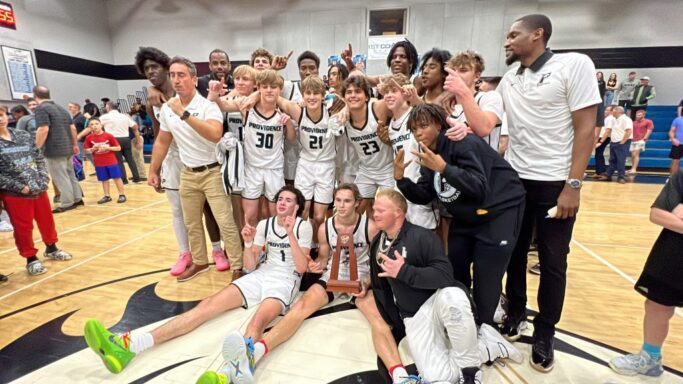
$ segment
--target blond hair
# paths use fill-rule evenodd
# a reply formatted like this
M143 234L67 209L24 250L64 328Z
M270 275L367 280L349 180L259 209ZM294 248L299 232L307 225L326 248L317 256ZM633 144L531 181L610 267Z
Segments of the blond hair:
M485 65L483 57L478 53L471 50L466 51L462 51L453 56L447 63L447 67L453 69L468 68L472 68L475 73L484 73Z
M257 73L256 80L257 87L264 85L277 87L282 88L284 84L284 80L276 71L269 69L261 71Z
M325 95L325 85L323 81L320 77L316 76L307 76L301 83L301 89L302 93L309 92L316 94L320 94Z
M380 198L385 198L389 200L394 204L405 214L408 208L406 199L401 193L394 189L388 188L383 188L378 190L375 197L376 200Z
M379 86L382 93L390 92L389 91L396 86L391 80L394 80L398 85L402 87L406 85L410 85L411 83L409 78L405 74L401 73L396 73L384 78L383 82Z
M245 77L249 78L255 82L256 78L258 72L252 67L247 65L241 65L237 67L236 67L233 72L233 77L236 78L241 78Z

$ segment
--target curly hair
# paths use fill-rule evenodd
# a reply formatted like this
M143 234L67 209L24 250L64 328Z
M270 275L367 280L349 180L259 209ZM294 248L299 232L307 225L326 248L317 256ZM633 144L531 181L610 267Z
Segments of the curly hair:
M387 67L391 67L392 58L397 48L402 47L406 53L408 60L410 64L409 71L409 76L415 73L418 67L418 54L416 49L414 45L410 41L406 39L407 40L400 41L394 44L391 48L386 61Z
M146 60L150 60L156 62L164 68L169 70L170 64L170 57L166 54L158 49L153 47L140 47L135 57L135 65L137 70L140 75L145 75L144 70L144 64Z
M436 62L441 66L442 77L444 81L448 74L445 70L446 64L450 60L452 55L448 50L444 50L436 48L434 48L429 51L423 55L422 60L420 66L420 71L424 70L425 65L429 59L433 59Z

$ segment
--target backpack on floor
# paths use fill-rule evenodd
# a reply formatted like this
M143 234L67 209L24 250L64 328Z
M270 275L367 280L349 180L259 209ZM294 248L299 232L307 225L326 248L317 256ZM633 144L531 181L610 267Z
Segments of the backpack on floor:
M85 178L85 176L83 168L83 164L81 160L76 156L72 157L73 168L74 166L74 171L78 181L83 181Z

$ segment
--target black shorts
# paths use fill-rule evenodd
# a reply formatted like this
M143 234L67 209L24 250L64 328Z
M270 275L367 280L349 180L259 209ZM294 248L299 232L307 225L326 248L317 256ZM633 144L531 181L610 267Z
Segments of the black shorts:
M683 307L683 291L679 290L673 287L668 286L645 272L642 273L634 287L635 290L650 300L664 306L677 307Z
M674 159L681 159L679 158L683 157L683 144L681 144L677 146L672 146L669 156L669 158Z

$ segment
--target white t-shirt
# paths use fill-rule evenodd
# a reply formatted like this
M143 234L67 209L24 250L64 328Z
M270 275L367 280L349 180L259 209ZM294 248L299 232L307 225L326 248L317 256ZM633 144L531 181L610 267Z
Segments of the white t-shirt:
M135 122L127 115L121 113L117 110L113 110L105 114L100 117L100 122L102 123L104 130L112 135L117 138L123 138L121 137L129 138L129 128L135 127Z
M615 121L612 127L611 134L610 138L612 143L617 143L623 140L626 129L630 129L631 131L628 138L632 138L633 128L633 121L626 114L622 114L619 118L615 118Z
M603 136L605 132L608 128L612 128L616 122L616 120L613 115L610 115L606 117L605 116L603 128L601 126L600 137L604 137Z
M198 167L218 162L215 152L216 143L211 142L200 135L188 124L184 121L165 103L161 108L158 118L161 130L172 134L175 142L178 146L180 158L183 164L188 167ZM203 97L196 91L194 97L186 109L192 116L201 120L213 120L223 124L223 115L217 105Z
M509 142L506 158L523 179L546 181L566 180L569 174L574 136L574 131L571 113L578 110L600 103L601 99L595 79L595 67L588 55L573 53L554 54L535 71L529 68L520 70L520 64L516 65L505 74L497 90L502 95L508 120Z
M291 269L295 269L294 260L292 254L291 244L285 229L277 223L277 217L272 217L260 221L257 226L253 244L259 247L266 246L266 257L265 264ZM294 226L293 232L300 248L311 248L312 236L312 225L307 221L297 217Z
M475 101L482 111L495 113L499 121L503 121L504 110L502 98L500 94L494 91L486 92L477 91L474 95L474 99ZM481 137L497 152L500 139L501 131L501 123L494 125L494 127L487 136ZM464 113L462 106L460 104L456 104L453 109L451 116L457 121L463 123L467 123L467 118Z

